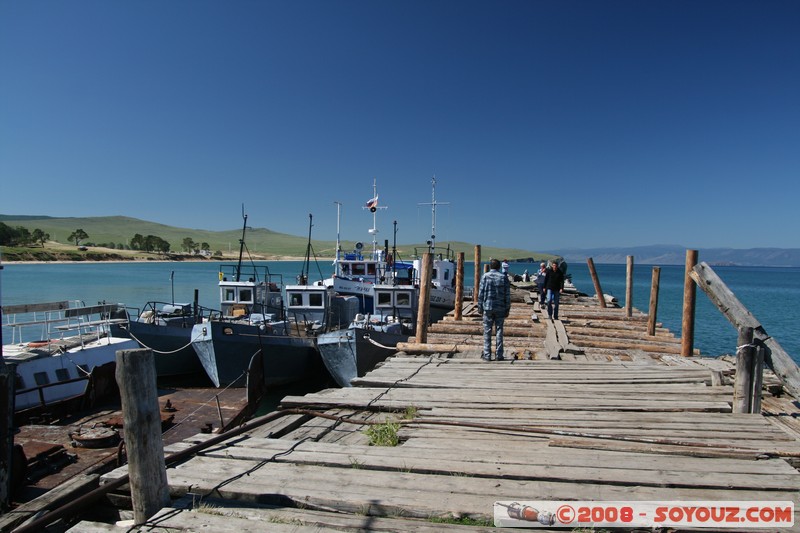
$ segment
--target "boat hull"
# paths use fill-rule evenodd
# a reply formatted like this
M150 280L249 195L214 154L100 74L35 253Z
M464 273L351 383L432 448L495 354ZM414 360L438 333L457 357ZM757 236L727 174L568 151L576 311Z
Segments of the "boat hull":
M267 387L290 383L312 378L320 375L324 369L316 347L314 338L271 334L256 325L212 321L194 326L192 336L192 345L203 367L214 385L218 387L246 387L249 368L254 356L260 352L262 356L263 372L263 382Z
M353 379L363 376L389 357L397 352L397 343L407 341L410 336L399 333L392 333L356 327L344 330L334 331L320 335L317 340L317 345L324 364L333 379L342 387L350 387Z
M19 411L52 404L83 395L86 391L88 380L84 370L90 372L95 368L116 361L116 351L139 348L136 342L128 338L120 337L104 337L86 342L80 346L61 352L37 356L33 353L14 357L7 347L3 347L7 362L17 364L16 371L22 381L23 387L19 388L15 400L15 410ZM43 378L48 383L43 387ZM29 388L37 389L25 392ZM76 367L80 366L83 371Z
M191 342L194 322L188 319L184 323L164 325L133 321L128 326L131 337L138 342L140 346L151 349L154 353L157 377L169 377L200 374L204 371Z

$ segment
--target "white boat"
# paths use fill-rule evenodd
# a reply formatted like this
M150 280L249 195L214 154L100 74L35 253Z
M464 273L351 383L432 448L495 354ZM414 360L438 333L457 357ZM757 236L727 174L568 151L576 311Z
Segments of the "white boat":
M317 345L328 372L341 387L350 387L352 379L363 376L388 357L397 353L397 343L407 341L414 332L417 318L418 298L418 289L411 285L375 285L374 290L373 310L370 315L358 314L347 329L335 330L320 334L317 339Z
M368 209L372 213L373 221L372 228L368 230L372 238L371 250L365 250L362 242L357 242L353 251L342 253L339 242L338 227L337 232L336 255L334 262L334 272L331 278L324 280L325 286L331 287L335 293L341 295L354 296L358 298L361 313L370 313L373 307L373 289L376 284L385 283L390 273L390 266L388 262L388 240L382 249L378 246L377 212L388 207L379 205L376 181L373 181L373 197L365 204L364 209Z
M112 324L121 324L126 320L111 317L121 306L117 304L102 304L87 306L79 301L61 301L47 303L12 305L2 307L3 328L11 332L11 341L2 346L2 360L5 365L15 365L15 411L19 412L36 408L49 408L55 404L97 393L91 386L91 376L98 368L115 363L116 351L137 348L137 343L130 338L113 335L110 330Z

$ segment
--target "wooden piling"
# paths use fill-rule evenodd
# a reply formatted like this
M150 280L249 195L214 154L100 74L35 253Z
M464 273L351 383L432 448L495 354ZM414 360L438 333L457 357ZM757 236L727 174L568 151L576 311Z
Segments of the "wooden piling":
M463 305L464 297L463 299L464 277L464 261L465 257L464 252L459 252L457 259L456 286L455 304L454 313L454 319L458 321L462 320Z
M594 266L593 259L591 257L587 259L587 263L597 296L599 305L602 308L606 308L606 304L604 296L597 273Z
M762 345L757 345L755 349L753 365L753 377L751 391L751 399L750 403L751 413L760 414L761 412L763 376L764 363L766 348Z
M166 473L156 381L154 356L152 351L148 349L117 350L116 357L116 380L119 385L125 432L125 445L128 456L131 493L135 522L140 525L169 503L170 499Z
M473 298L473 302L477 304L478 298L479 286L481 273L480 269L481 261L481 245L476 245L474 249L474 279Z
M682 316L681 338L682 342L681 355L685 357L693 356L693 352L696 294L695 283L691 276L694 267L697 263L698 255L698 250L687 250L686 254L684 292Z
M632 317L633 303L633 279L634 257L635 256L629 255L626 262L626 292L625 313L628 318Z
M739 331L737 343L736 370L734 386L734 391L733 404L732 408L734 413L751 413L751 405L752 375L754 358L753 333L753 328L749 327L741 327Z
M419 299L418 314L416 332L416 343L421 344L427 343L427 330L430 313L430 288L432 273L432 254L426 251L423 255L420 276Z
M12 462L12 455L14 443L13 430L16 364L4 363L0 360L0 510L7 509L10 502Z
M649 305L648 322L647 333L651 336L655 335L657 320L657 312L659 292L660 276L661 267L653 267L652 272L651 288Z

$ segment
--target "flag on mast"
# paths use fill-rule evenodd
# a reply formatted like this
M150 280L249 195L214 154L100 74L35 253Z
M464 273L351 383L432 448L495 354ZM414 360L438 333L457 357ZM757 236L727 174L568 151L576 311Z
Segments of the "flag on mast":
M376 195L376 196L368 201L365 206L366 208L371 209L377 207L378 203L378 195Z

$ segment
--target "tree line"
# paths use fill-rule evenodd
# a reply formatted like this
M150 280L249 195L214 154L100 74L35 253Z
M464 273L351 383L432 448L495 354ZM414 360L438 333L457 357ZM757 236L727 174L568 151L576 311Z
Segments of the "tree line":
M84 246L99 246L116 249L126 249L165 254L170 252L171 246L169 242L159 236L151 235L144 236L138 233L133 236L127 245L122 243L107 243L95 244L86 240L90 237L84 230L79 228L72 232L68 237L68 242L74 242L79 248L84 240ZM32 231L22 226L12 227L0 222L0 246L34 246L38 245L42 247L51 238L50 234L38 228ZM190 237L185 237L180 245L184 252L197 254L201 252L210 253L210 246L207 242L197 243Z

